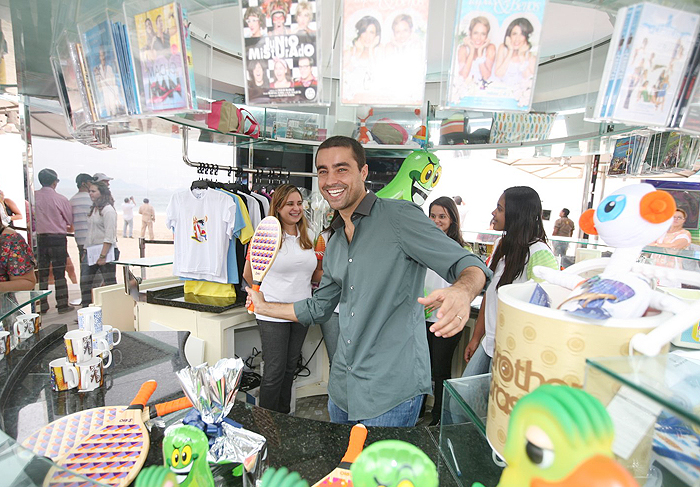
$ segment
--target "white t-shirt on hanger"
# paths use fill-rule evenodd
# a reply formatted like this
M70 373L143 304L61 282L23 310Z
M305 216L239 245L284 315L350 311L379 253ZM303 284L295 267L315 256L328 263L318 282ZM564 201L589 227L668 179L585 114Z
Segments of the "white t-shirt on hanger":
M220 192L209 189L188 190L176 193L172 196L166 211L166 226L173 230L175 247L173 269L173 274L177 276L187 273L191 277L196 274L200 279L227 283L227 274L222 264L226 259L228 248L234 225L236 205L232 198Z

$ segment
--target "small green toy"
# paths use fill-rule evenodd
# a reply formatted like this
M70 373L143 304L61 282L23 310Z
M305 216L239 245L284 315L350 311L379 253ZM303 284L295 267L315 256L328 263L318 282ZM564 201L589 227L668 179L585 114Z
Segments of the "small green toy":
M260 487L310 487L307 481L303 480L297 472L289 472L287 468L281 467L280 469L270 468L266 470L261 479Z
M421 206L427 200L428 196L440 180L442 169L438 157L434 154L423 150L419 150L411 153L403 162L395 177L383 188L376 193L377 197L393 199L402 199L413 202Z
M591 486L602 487L632 487L638 485L633 477L613 459L612 446L614 431L612 422L604 406L595 398L582 390L560 385L543 385L519 400L511 413L504 456L508 466L503 471L498 487L515 487L556 486L577 487Z
M351 467L353 487L438 487L438 476L436 466L425 453L413 445L399 440L384 440L372 444L363 451Z
M214 480L207 460L208 440L204 432L194 426L180 425L168 430L163 442L163 454L165 465L176 477L180 486L185 487L214 487Z

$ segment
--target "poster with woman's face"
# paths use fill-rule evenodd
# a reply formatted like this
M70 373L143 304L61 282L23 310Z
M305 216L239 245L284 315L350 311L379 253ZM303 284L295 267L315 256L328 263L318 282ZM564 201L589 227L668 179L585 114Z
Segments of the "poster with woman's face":
M397 0L390 2L379 0L345 0L343 4L343 22L341 70L341 103L353 105L394 106L422 106L424 97L426 69L426 40L429 0Z
M320 5L317 1L265 0L241 0L241 17L243 25L244 62L246 83L246 103L253 105L309 104L316 104L320 103L321 79L321 58L317 41L320 22Z
M529 111L534 89L539 51L539 44L546 0L533 0L509 3L478 0L460 0L455 25L454 40L448 82L446 106L460 108L468 108L486 111L494 110Z

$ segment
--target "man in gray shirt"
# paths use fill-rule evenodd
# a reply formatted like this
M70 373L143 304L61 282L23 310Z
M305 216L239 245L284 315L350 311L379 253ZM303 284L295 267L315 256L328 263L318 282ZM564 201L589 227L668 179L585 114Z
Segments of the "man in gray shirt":
M329 380L329 413L333 422L346 423L362 422L369 426L412 426L416 423L424 394L431 393L430 363L424 323L424 305L439 305L438 320L430 329L437 336L449 337L463 329L470 312L470 303L493 275L480 259L462 248L434 225L416 204L404 201L380 199L365 190L364 183L368 172L364 150L358 142L348 137L336 136L325 140L318 149L316 160L319 187L324 197L337 213L331 225L334 234L328 241L323 262L324 274L319 288L312 298L289 304L266 302L262 293L245 288L257 311L266 315L299 322L306 325L325 322L340 303L340 333ZM422 298L426 267L430 267L453 285Z

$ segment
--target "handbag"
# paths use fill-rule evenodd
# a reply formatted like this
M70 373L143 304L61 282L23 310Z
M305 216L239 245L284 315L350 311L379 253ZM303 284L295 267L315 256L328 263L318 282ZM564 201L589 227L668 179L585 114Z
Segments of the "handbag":
M255 138L259 137L260 131L259 124L253 115L246 108L238 108L232 103L225 100L220 100L212 103L210 112L207 117L207 126L211 129L224 133L238 133Z

